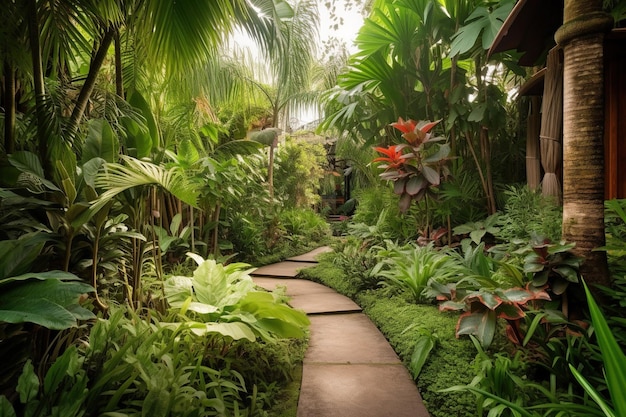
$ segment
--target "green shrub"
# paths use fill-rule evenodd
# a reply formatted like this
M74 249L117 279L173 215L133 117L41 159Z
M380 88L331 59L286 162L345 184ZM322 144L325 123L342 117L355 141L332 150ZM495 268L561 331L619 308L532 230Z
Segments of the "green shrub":
M369 274L376 262L373 250L358 239L350 236L333 244L333 252L321 256L318 264L311 272L307 269L300 272L302 277L316 281L333 288L343 295L353 298L361 291L376 288L378 283L378 277Z
M417 205L412 205L406 214L402 214L398 208L398 196L394 194L392 188L380 185L375 187L364 189L354 193L358 203L352 221L353 224L363 224L367 226L376 226L376 233L381 236L386 237L392 237L401 241L408 241L417 237L419 226L417 219Z
M526 186L518 187L511 186L504 192L506 199L504 214L499 218L501 225L497 237L506 242L518 239L528 240L534 235L538 235L554 241L559 241L561 237L562 217L562 209L553 199L542 196L540 192L534 191Z
M298 374L292 372L303 357L304 341L281 340L270 344L256 342L240 341L214 334L196 335L190 327L178 326L160 320L155 312L151 312L152 318L148 320L125 308L112 306L109 319L98 319L91 330L89 337L78 346L72 346L56 360L43 379L36 375L30 360L25 364L15 399L23 404L25 415L39 416L56 415L67 417L86 415L99 415L204 416L241 415L263 417L274 402L273 398L280 388ZM0 414L10 416L12 407L6 398L0 397Z
M320 216L311 209L284 209L279 216L280 222L283 228L292 240L302 240L305 242L312 241L321 243L327 241L331 233L329 224Z
M320 198L318 192L320 181L324 175L322 167L326 162L326 152L321 144L313 144L288 138L285 144L277 148L274 173L274 184L276 195L281 198L285 207L294 208L308 208L319 202Z
M461 274L461 268L448 254L435 250L433 244L421 247L412 243L400 246L390 241L386 241L386 247L379 247L374 256L378 262L372 271L371 275L383 277L382 283L388 294L403 292L415 303L428 302L428 297L424 296L423 292L428 283L432 279L444 282Z
M243 213L233 214L230 220L230 227L226 230L233 247L237 260L258 266L281 261L286 258L303 253L329 243L331 238L330 228L326 221L311 209L303 209L293 208L274 213L252 214Z

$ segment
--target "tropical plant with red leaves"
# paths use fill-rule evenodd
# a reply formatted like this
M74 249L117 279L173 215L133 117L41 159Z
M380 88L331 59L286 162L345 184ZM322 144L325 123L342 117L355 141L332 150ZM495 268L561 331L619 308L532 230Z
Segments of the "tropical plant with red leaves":
M438 143L446 139L432 135L429 131L440 122L440 120L432 122L417 122L411 119L405 121L401 116L397 122L389 124L400 131L405 142L387 147L376 147L375 150L385 156L374 159L373 162L384 162L378 166L386 171L379 175L383 180L394 181L394 192L400 196L399 206L402 213L407 211L412 201L419 201L433 192L432 188L440 186L441 180L449 175L449 170L445 163L449 160L450 146L446 143L442 144Z
M506 334L513 343L520 344L524 337L521 333L520 325L526 314L527 304L531 302L552 300L545 290L533 287L529 282L525 288L515 287L506 289L500 288L483 288L473 291L457 287L457 283L439 283L432 280L428 284L427 295L432 297L441 302L438 308L442 311L463 311L457 323L456 330L457 337L461 335L473 335L478 339L483 347L488 347L491 343L495 334L498 319L503 319L507 321Z
M383 157L374 158L373 162L385 162L385 164L379 165L379 168L390 169L394 169L400 171L405 163L405 158L403 158L401 149L397 149L399 146L393 145L387 148L381 147L375 147L374 150L386 156Z

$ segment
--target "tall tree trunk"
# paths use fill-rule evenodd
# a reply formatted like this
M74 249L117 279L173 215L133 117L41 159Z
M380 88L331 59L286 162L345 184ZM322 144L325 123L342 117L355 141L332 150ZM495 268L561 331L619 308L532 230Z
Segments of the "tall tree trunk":
M114 34L115 60L115 71L116 89L116 93L119 97L124 98L123 80L122 69L121 47L121 43L120 38L119 29L116 29Z
M15 69L9 60L5 58L4 67L4 108L5 106L4 146L6 154L12 154L15 150L15 123L16 119L15 104L16 87L15 80Z
M27 7L27 13L28 29L33 69L33 79L35 95L35 108L37 121L38 149L39 154L46 173L50 173L50 164L48 161L48 137L46 132L45 95L45 91L43 70L42 65L41 50L39 38L39 31L36 0L28 0Z
M495 214L497 210L495 198L495 194L493 182L493 177L491 161L491 150L489 132L486 126L482 125L480 132L480 138L481 154L485 168L485 174L487 194L488 212L490 215Z
M486 195L487 203L487 210L490 215L496 212L495 194L493 184L493 179L491 165L491 160L490 139L488 133L488 125L487 127L482 120L479 123L479 133L478 133L480 149L480 155L483 163L479 165L476 160L478 170L482 171L484 165L484 175L483 184ZM488 99L486 92L486 88L482 72L483 66L481 56L479 55L475 57L475 65L477 85L477 95L485 104Z
M602 12L602 0L565 0L564 23L554 37L564 49L563 154L563 239L576 243L575 252L586 259L581 269L582 274L587 282L606 285L610 282L605 252L592 250L605 244L604 205L604 152L603 148L604 134L604 62L603 45L604 33L612 27L612 18Z
M80 92L70 118L68 130L71 135L75 134L78 129L79 124L82 118L96 83L97 76L103 64L107 54L108 49L114 37L115 29L110 28L106 30L95 55L91 61L87 77Z

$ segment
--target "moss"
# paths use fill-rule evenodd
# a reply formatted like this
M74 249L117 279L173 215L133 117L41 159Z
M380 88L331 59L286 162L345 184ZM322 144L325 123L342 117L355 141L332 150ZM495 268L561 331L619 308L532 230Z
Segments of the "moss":
M327 261L319 263L313 267L304 269L299 272L298 277L320 283L332 288L341 294L354 299L357 293L358 282L350 277L347 277L343 269L335 265L332 262Z
M275 401L273 406L267 413L267 417L296 417L302 377L302 366L301 364L294 369L293 374L294 380L292 381L280 390L273 399Z

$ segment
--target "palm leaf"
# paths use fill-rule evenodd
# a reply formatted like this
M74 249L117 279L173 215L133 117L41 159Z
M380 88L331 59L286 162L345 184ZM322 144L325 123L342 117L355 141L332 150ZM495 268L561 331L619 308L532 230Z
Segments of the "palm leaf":
M254 154L264 147L262 143L252 140L247 140L236 140L227 142L221 145L214 150L214 156L219 159L233 157L237 155L249 155Z
M586 283L583 281L592 320L598 342L602 355L605 371L607 384L616 415L621 416L626 416L626 357L620 347L612 333L610 328L600 309L594 299ZM589 392L591 396L594 393Z
M94 203L89 210L93 212L99 210L120 193L131 188L145 186L158 186L189 205L196 207L198 194L196 187L192 187L187 177L179 170L175 168L167 169L161 166L129 157L122 158L127 165L115 164L105 164L103 171L96 179L95 185L106 190Z

